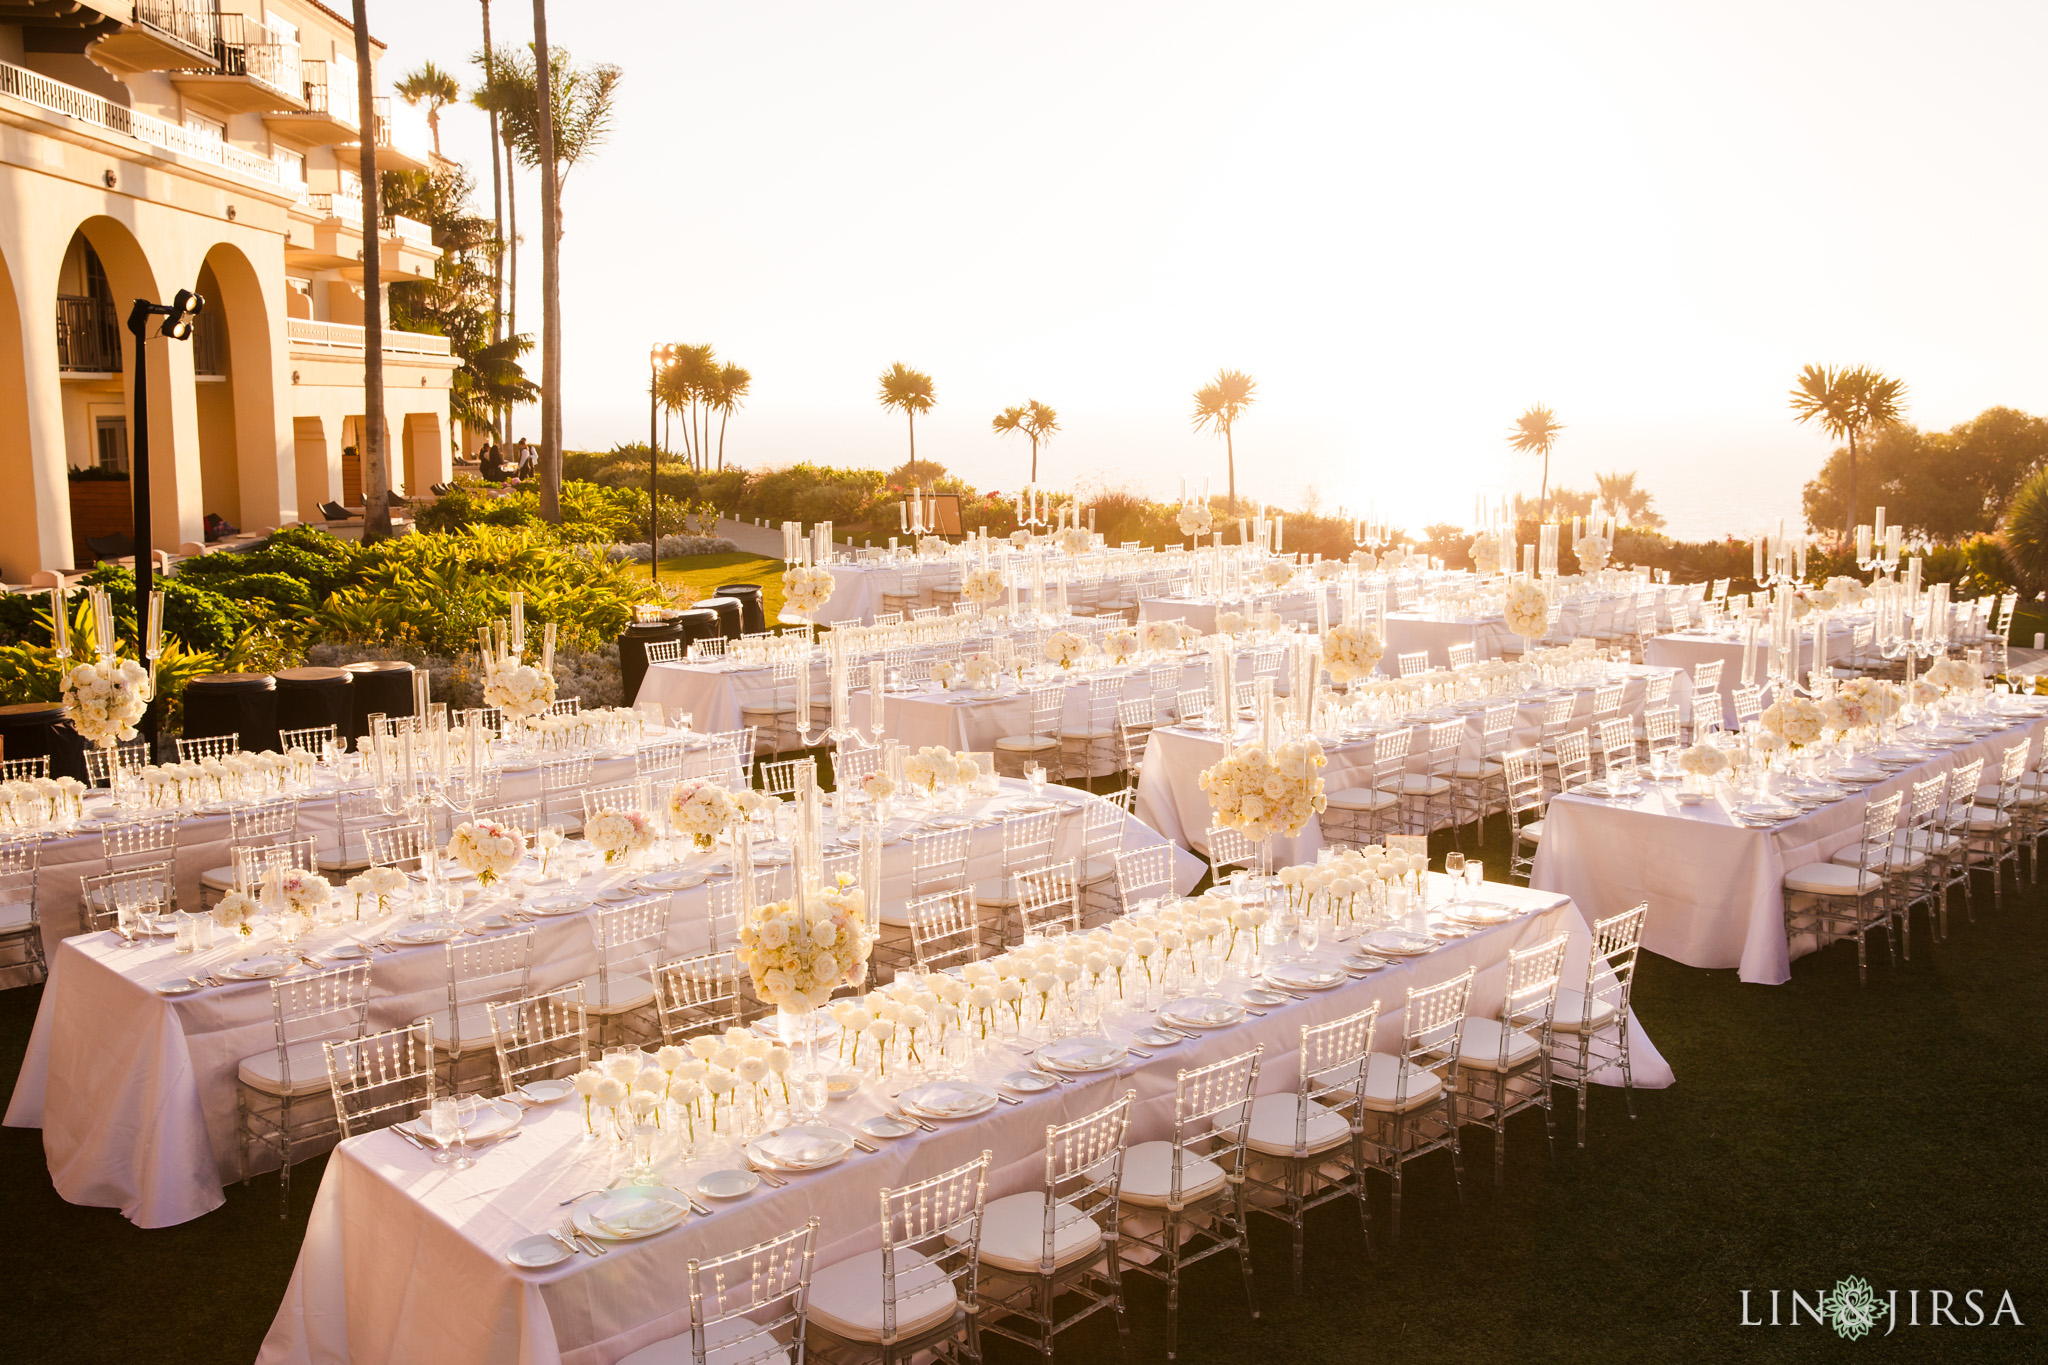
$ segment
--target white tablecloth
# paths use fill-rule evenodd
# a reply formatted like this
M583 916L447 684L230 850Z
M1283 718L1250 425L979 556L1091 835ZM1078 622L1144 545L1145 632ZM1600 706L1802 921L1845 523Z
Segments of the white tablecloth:
M1645 662L1686 670L1688 676L1695 665L1721 659L1720 691L1723 699L1724 721L1733 726L1733 691L1741 685L1744 640L1699 632L1688 632L1654 637L1644 646ZM1849 654L1851 634L1846 626L1835 625L1829 630L1828 661L1843 659ZM1799 657L1799 677L1803 680L1814 664L1811 634L1803 636ZM1768 651L1760 646L1757 652L1757 683L1766 683Z
M6 1117L8 1127L42 1127L54 1186L71 1203L116 1207L142 1227L189 1221L222 1203L222 1184L239 1176L234 1077L237 1063L274 1045L269 983L246 982L170 998L156 993L157 983L208 973L249 952L275 950L275 937L190 955L175 954L167 940L130 947L109 931L58 943L26 1056ZM380 1030L408 1023L446 1004L445 951L437 944L377 953L373 958L371 1027ZM596 972L592 912L535 918L534 991L567 984ZM1000 874L1000 815L1029 791L1012 781L998 798L973 802L960 813L985 820L973 831L971 875L976 879ZM708 948L709 890L702 886L674 893L668 950L676 957ZM326 929L301 941L297 950L317 955L345 940L373 939L401 924L388 920ZM884 897L893 903L907 895L910 844L904 839L884 848ZM1073 807L1061 830L1062 857L1080 848L1080 805L1095 798L1054 786L1045 795ZM1203 870L1195 857L1181 850L1175 858L1177 888L1191 888ZM1124 847L1137 848L1163 841L1134 820L1125 822ZM890 828L900 834L908 825L900 818Z
M264 1365L336 1365L345 1361L516 1361L523 1365L605 1365L666 1336L688 1331L682 1269L687 1259L740 1248L818 1217L821 1268L877 1244L877 1193L994 1152L986 1198L1042 1187L1044 1130L1107 1105L1128 1088L1138 1092L1129 1141L1170 1138L1175 1074L1262 1045L1261 1093L1293 1089L1300 1028L1381 1003L1375 1049L1398 1051L1404 991L1477 967L1471 1009L1477 1015L1499 1009L1506 954L1563 932L1570 936L1565 981L1584 984L1589 934L1568 899L1492 885L1485 894L1523 909L1523 917L1382 971L1155 1053L968 1120L857 1151L838 1166L768 1187L647 1240L613 1244L601 1261L580 1255L543 1271L516 1270L503 1259L512 1242L565 1221L559 1201L604 1184L611 1174L597 1144L581 1144L582 1114L573 1104L529 1111L522 1140L485 1151L469 1171L453 1172L387 1132L341 1143L328 1164L293 1279L258 1360ZM1648 1088L1670 1085L1672 1072L1637 1026L1632 1033L1635 1084ZM828 1116L841 1125L878 1110L883 1084L874 1081ZM735 1162L729 1150L661 1173L683 1183ZM990 1080L1017 1065L1017 1055L999 1047L974 1062L976 1076ZM1106 1023L1122 1039L1145 1016L1118 1009ZM1326 943L1318 955L1333 959L1346 948Z
M1738 968L1742 981L1777 985L1789 980L1793 948L1786 935L1782 881L1787 871L1825 860L1857 841L1869 795L1882 795L1980 756L1986 759L1987 780L1995 780L1998 754L2020 740L2036 740L2048 721L2032 720L1925 761L1851 796L1771 829L1754 829L1735 824L1720 801L1680 807L1671 788L1654 788L1630 802L1563 796L1549 802L1531 884L1570 895L1591 918L1602 918L1647 901L1644 947L1696 968Z
M1497 659L1515 638L1507 631L1503 618L1448 620L1411 612L1391 612L1386 615L1385 672L1393 672L1396 655L1422 650L1429 651L1431 665L1440 668L1450 667L1449 647L1454 644L1469 644L1475 647L1479 659Z

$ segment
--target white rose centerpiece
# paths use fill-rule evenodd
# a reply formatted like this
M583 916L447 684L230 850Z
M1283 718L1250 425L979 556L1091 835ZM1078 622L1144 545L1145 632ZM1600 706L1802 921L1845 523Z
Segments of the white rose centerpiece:
M1384 645L1373 628L1361 622L1348 622L1332 628L1323 638L1324 663L1334 681L1342 683L1353 681L1371 674L1384 654Z
M1210 510L1206 505L1188 504L1180 508L1177 519L1178 529L1183 537L1193 538L1209 534L1213 529L1213 518Z
M1088 642L1076 632L1069 630L1058 630L1047 638L1043 647L1044 658L1062 668L1069 669L1088 653Z
M866 921L864 895L858 887L844 883L822 889L806 913L794 899L755 907L742 926L735 956L748 970L756 996L786 1013L799 1013L825 1006L834 988L862 980L873 942Z
M545 712L556 698L555 678L532 665L521 663L493 666L487 661L487 673L483 694L484 704L498 708L506 716L519 720L529 720Z
M1805 698L1793 696L1778 701L1763 711L1759 719L1764 730L1778 737L1788 746L1795 749L1818 741L1822 735L1825 719L1820 706Z
M100 748L111 748L119 741L133 740L152 696L148 670L133 660L110 659L79 664L65 674L59 699L69 708L72 725L84 739Z
M1001 599L1007 591L1007 583L1000 569L992 567L970 570L963 576L961 594L963 600L984 607Z
M1277 745L1270 755L1259 745L1242 747L1199 775L1199 786L1207 792L1217 823L1240 830L1255 840L1266 840L1276 834L1297 835L1309 817L1325 810L1325 789L1320 770L1328 762L1319 743L1310 737Z
M607 864L651 846L653 839L652 827L645 814L638 811L616 811L606 810L595 813L585 826L585 837L591 845L601 851Z
M786 569L783 576L783 612L808 618L824 607L831 597L836 585L830 570L824 566L810 565Z
M667 805L671 829L690 837L697 848L706 849L739 818L740 810L731 793L719 784L703 779L687 779L673 785L668 792Z
M1506 626L1510 632L1531 641L1542 638L1548 630L1549 616L1549 600L1545 589L1535 580L1524 578L1511 582L1506 591L1503 609Z
M1605 537L1589 534L1582 537L1574 543L1573 548L1582 572L1597 572L1604 568L1612 549Z

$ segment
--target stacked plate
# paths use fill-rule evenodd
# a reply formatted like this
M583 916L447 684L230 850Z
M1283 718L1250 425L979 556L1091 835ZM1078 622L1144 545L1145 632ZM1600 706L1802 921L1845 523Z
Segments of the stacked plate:
M1234 1002L1217 998L1190 996L1170 1002L1159 1010L1160 1021L1171 1027L1210 1029L1226 1027L1241 1021L1244 1016L1244 1009Z
M514 1101L506 1098L482 1099L467 1131L467 1143L474 1144L485 1142L508 1134L520 1125L525 1110ZM439 1145L425 1116L394 1125L400 1129L434 1146Z
M688 869L677 867L650 873L639 879L639 885L643 890L657 892L671 892L692 888L703 883L708 878L708 871L703 869Z
M581 1204L573 1211L572 1222L575 1229L592 1237L610 1241L628 1241L655 1235L676 1226L689 1215L689 1199L683 1192L662 1185L634 1185L605 1191Z
M1411 957L1424 955L1433 951L1438 945L1435 939L1425 935L1419 935L1403 930L1381 930L1368 935L1363 941L1363 946L1378 954L1399 957Z
M836 1164L854 1149L851 1136L835 1128L824 1125L792 1125L754 1138L745 1149L750 1160L774 1170L797 1172L816 1170Z
M1492 902L1460 902L1446 907L1443 912L1444 918L1458 923L1483 926L1500 924L1516 918L1516 912L1509 907Z
M237 980L259 980L275 978L283 974L290 966L290 960L280 955L256 955L237 960L218 969L215 974L221 977Z
M907 1112L923 1118L948 1120L969 1118L988 1111L998 1102L995 1092L983 1086L969 1082L935 1081L912 1087L898 1097L901 1107Z
M589 909L591 903L588 897L576 892L565 892L533 899L525 904L527 913L544 916L560 916L574 914Z
M1284 962L1269 965L1262 974L1268 983L1283 989L1317 991L1329 989L1341 984L1347 979L1346 973L1336 967L1310 962Z
M1042 1045L1036 1052L1038 1063L1051 1070L1069 1073L1089 1073L1110 1069L1125 1059L1128 1050L1106 1038L1085 1036L1062 1039Z
M452 921L438 920L429 920L392 930L387 936L387 941L413 946L448 942L462 933L462 926Z

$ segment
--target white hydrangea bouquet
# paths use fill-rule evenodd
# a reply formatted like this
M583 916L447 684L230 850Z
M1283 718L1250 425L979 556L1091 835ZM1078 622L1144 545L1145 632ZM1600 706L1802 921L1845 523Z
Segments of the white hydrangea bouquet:
M961 593L963 600L984 607L1001 599L1007 591L1007 583L1000 569L992 566L968 571L963 577Z
M1604 568L1612 549L1605 537L1588 533L1574 543L1573 548L1582 572L1598 572Z
M786 569L783 576L783 614L810 617L825 606L833 594L835 581L828 567L812 565Z
M807 912L793 899L755 907L742 926L735 958L747 967L756 997L784 1012L798 1013L823 1007L836 987L861 981L873 945L866 919L864 894L846 878L838 886L821 888Z
M589 843L603 853L605 862L609 864L651 846L654 839L651 823L643 812L606 810L595 813L585 826L585 837Z
M1087 654L1089 646L1087 641L1078 633L1068 630L1058 630L1047 638L1043 647L1043 654L1046 659L1064 669L1069 669Z
M1715 777L1731 768L1731 760L1725 751L1711 744L1697 743L1678 754L1678 769L1690 783L1699 786L1710 784Z
M525 853L525 839L523 833L494 820L478 819L456 826L446 847L447 854L460 868L475 875L480 886L488 887L506 875Z
M690 837L698 849L709 849L719 835L732 826L740 814L738 805L729 791L717 783L702 779L687 779L673 785L668 792L667 807L671 829Z
M1075 526L1066 528L1058 534L1055 542L1058 548L1070 557L1078 557L1088 553L1092 550L1094 542L1094 533L1082 527Z
M1791 696L1776 702L1762 712L1759 721L1764 730L1794 749L1817 742L1822 736L1825 720L1821 706L1805 698Z
M963 682L969 689L985 691L995 687L1000 676L1000 670L992 654L978 652L966 655L960 661L960 669Z
M1107 631L1104 638L1104 650L1113 661L1121 663L1133 656L1140 649L1140 633L1135 626L1117 626Z
M1844 682L1837 691L1837 696L1852 696L1860 702L1868 715L1870 724L1880 724L1896 716L1904 702L1904 693L1898 685L1877 678L1859 677Z
M1348 622L1332 628L1323 638L1324 663L1334 682L1345 683L1365 677L1373 672L1384 653L1384 645L1374 628L1362 622Z
M75 665L64 677L60 699L69 709L71 721L78 734L97 747L110 749L119 741L133 740L153 694L148 669L133 660L109 658Z
M1983 682L1981 670L1966 660L1944 656L1936 660L1928 667L1923 676L1930 685L1941 689L1944 693L1971 692L1981 689Z
M266 894L282 912L311 918L316 916L331 903L333 887L325 878L316 873L302 869L273 867L265 874L264 885Z
M1177 519L1178 529L1183 537L1192 538L1209 534L1213 529L1213 516L1207 505L1190 503L1180 507Z
M943 746L925 746L905 756L903 762L903 776L906 783L921 794L931 795L942 785L964 785L972 782L979 774L979 766L970 754L957 754Z
M1199 786L1207 792L1217 823L1240 830L1255 840L1266 840L1276 834L1297 835L1310 817L1325 810L1325 786L1320 770L1328 762L1319 743L1310 736L1277 745L1270 755L1262 746L1250 745L1233 752L1199 775Z
M1236 637L1244 634L1250 626L1250 621L1243 613L1234 611L1221 611L1216 618L1216 634Z
M1272 558L1261 564L1256 571L1254 576L1256 581L1267 586L1278 588L1287 585L1295 576L1296 566L1288 560L1280 558Z
M1144 650L1155 653L1171 652L1179 649L1192 640L1199 638L1199 632L1179 621L1161 620L1144 622L1139 628L1141 646Z
M1509 631L1530 641L1542 638L1549 629L1549 602L1547 593L1541 584L1529 577L1513 580L1507 587L1503 608L1506 627Z
M213 918L220 927L235 932L243 938L251 937L254 933L255 923L261 912L260 907L254 898L239 890L231 890L212 907Z
M520 662L491 663L486 655L486 675L483 698L486 705L498 708L503 715L521 721L530 720L546 711L556 698L556 685L553 677L536 666Z

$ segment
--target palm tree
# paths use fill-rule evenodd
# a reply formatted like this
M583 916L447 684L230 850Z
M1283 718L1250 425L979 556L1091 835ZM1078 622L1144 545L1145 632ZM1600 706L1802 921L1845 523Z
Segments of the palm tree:
M723 470L723 440L727 423L731 414L741 406L750 389L751 373L743 367L732 363L726 363L719 368L713 407L720 415L717 449L717 468Z
M365 415L361 436L365 512L362 540L368 544L391 537L389 502L390 484L386 432L382 336L383 312L379 252L369 250L363 257ZM379 242L380 209L375 136L360 138L359 164L364 242ZM370 43L365 0L353 0L354 41L358 84L358 108L366 112L374 109Z
M1616 471L1608 474L1595 473L1599 509L1621 523L1645 529L1655 529L1664 525L1664 519L1651 509L1652 494L1638 486L1636 473Z
M1533 405L1517 419L1508 436L1511 449L1523 454L1540 454L1543 461L1542 485L1540 495L1542 519L1547 519L1549 507L1548 482L1548 463L1557 436L1564 428L1555 419L1552 410L1542 405Z
M1868 433L1900 422L1905 388L1902 380L1888 378L1865 365L1846 369L1808 365L1803 369L1789 399L1798 423L1816 421L1830 438L1848 441L1848 459L1844 509L1844 541L1852 540L1858 520L1856 496L1856 463L1859 438Z
M929 375L907 367L899 361L880 376L878 400L885 410L901 411L907 416L909 427L909 468L911 482L915 482L916 465L914 424L916 416L929 411L935 404L933 382Z
M991 429L999 435L1023 432L1028 410L1021 406L1012 406L1006 408L991 420ZM1034 441L1033 446L1032 473L1030 482L1036 483L1036 446Z
M455 78L429 61L403 77L393 89L408 104L415 107L425 102L435 158L443 160L439 135L439 113L442 108L457 101L462 94Z
M1234 476L1234 426L1244 410L1255 402L1256 381L1243 371L1220 370L1215 380L1194 392L1193 428L1198 431L1210 428L1220 433L1226 441L1228 485L1228 510L1236 511Z
M1027 400L1026 405L1009 407L991 421L992 429L999 434L1022 432L1031 442L1031 466L1030 483L1035 484L1038 479L1037 467L1039 445L1059 430L1057 410L1036 400Z
M494 248L492 263L492 344L497 345L504 337L504 260L506 249L505 196L501 171L499 115L494 105L487 107L493 196ZM480 58L487 89L494 84L493 55L490 19L490 0L480 0L483 46ZM507 434L504 428L505 408L500 407L490 413L490 424L495 438L501 443ZM472 103L482 103L482 91L471 91Z

